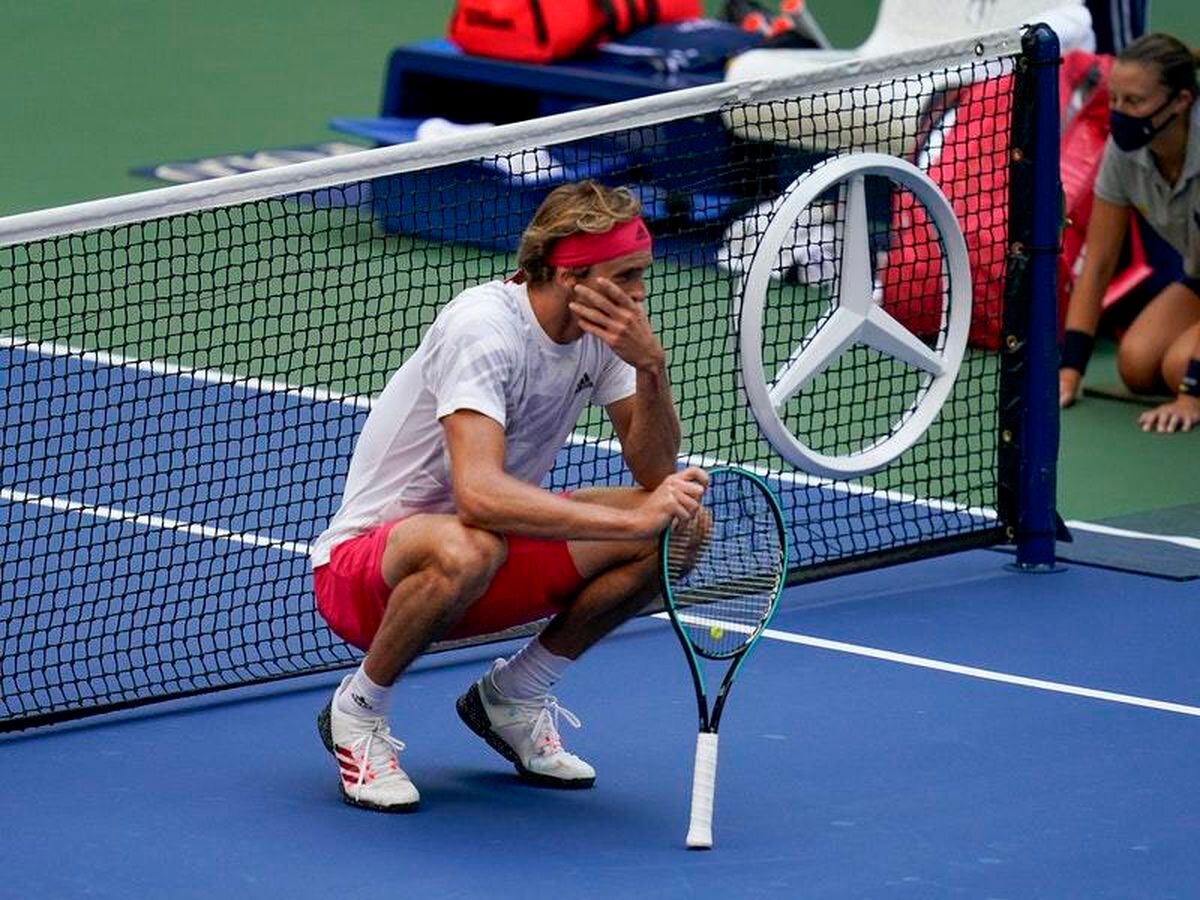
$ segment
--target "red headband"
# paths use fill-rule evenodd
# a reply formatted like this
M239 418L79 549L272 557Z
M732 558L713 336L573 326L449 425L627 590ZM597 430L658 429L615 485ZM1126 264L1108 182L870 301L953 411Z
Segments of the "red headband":
M601 233L578 232L559 239L545 256L546 262L557 267L583 267L638 252L652 250L652 237L642 217L636 217L628 221L614 225L609 231Z

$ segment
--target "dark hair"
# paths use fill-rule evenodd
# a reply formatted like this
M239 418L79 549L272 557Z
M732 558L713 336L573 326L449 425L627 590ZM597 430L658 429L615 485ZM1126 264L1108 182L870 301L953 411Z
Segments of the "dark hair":
M1200 55L1172 36L1162 33L1149 33L1137 39L1124 48L1116 58L1122 62L1136 62L1156 70L1160 81L1172 97L1185 90L1192 94L1193 99L1200 97L1200 84L1197 77L1197 69L1200 65Z

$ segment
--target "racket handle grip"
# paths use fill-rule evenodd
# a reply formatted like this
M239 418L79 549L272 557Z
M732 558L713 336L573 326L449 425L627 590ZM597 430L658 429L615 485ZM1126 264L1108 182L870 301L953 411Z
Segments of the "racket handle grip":
M693 779L689 830L686 839L686 846L690 849L708 849L712 847L712 822L718 749L718 734L709 732L699 732L697 741Z

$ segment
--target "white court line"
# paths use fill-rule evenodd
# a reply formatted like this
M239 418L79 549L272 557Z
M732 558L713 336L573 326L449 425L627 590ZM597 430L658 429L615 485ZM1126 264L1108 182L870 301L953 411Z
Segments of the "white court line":
M221 371L139 359L108 352L89 351L66 344L30 341L17 337L0 335L0 347L7 347L51 357L69 357L98 365L124 367L153 374L188 378L206 383L223 384L266 393L275 392L317 401L341 403L368 410L372 407L372 398L294 385L280 381L244 377ZM762 466L742 465L748 470L770 480L851 495L861 495L895 504L922 506L933 510L995 520L998 514L990 509L969 507L949 501L916 497L899 491L879 490L866 485L838 482L797 472L777 472ZM613 455L621 454L620 443L613 439L596 439L580 433L573 433L567 437L570 444L590 446ZM682 460L687 464L708 468L728 464L728 461L693 453Z
M1033 678L885 650L771 629L763 631L764 638L943 672L1046 691L1090 698L1126 705L1200 717L1200 707ZM735 623L726 623L727 630L746 632L752 630ZM655 613L654 618L669 619L668 613ZM706 620L696 617L695 624L711 624ZM685 615L680 617L686 620L692 617Z
M225 384L261 392L277 392L315 401L342 403L362 409L371 409L372 398L295 385L273 380L246 378L217 370L196 368L154 361L145 361L113 353L88 351L63 344L31 342L21 338L0 335L0 347L8 347L47 356L72 357L99 365L126 367L154 374L189 378L207 383ZM995 510L967 507L945 501L919 498L896 491L877 491L865 485L838 483L800 473L780 473L758 466L745 466L758 475L783 482L849 494L864 494L893 503L917 505L944 512L958 513L988 519L997 519ZM1066 522L1068 527L1113 536L1170 543L1188 549L1200 550L1200 539L1127 530L1076 520ZM598 440L579 434L571 434L568 439L572 444L587 444L615 455L621 452L620 444L612 439ZM686 457L686 463L705 467L724 465L726 461L701 455Z
M1186 705L1037 679L819 638L771 629L762 632L765 638L987 680L1135 706L1200 717L1200 708ZM163 517L139 514L127 510L38 495L9 489L0 489L0 499L12 502L28 503L62 511L89 515L100 518L259 547L271 548L306 556L310 549L308 545L254 534L244 534ZM752 629L739 623L723 623L727 630L746 632ZM714 624L703 617L691 617L686 614L680 617L686 621L694 618L697 624ZM668 614L662 612L653 614L655 618L668 619Z
M279 381L241 376L217 370L192 367L158 361L147 361L103 351L88 351L68 345L44 342L35 342L0 334L0 346L50 357L68 357L101 366L128 368L153 374L187 378L205 383L228 385L262 393L279 393L314 401L342 403L369 410L371 403L370 399L321 389L297 386Z
M1095 533L1138 540L1154 541L1173 544L1187 549L1200 550L1200 539L1186 536L1156 534L1125 529L1082 521L1070 520L1065 523L1068 527Z
M244 534L218 528L157 516L141 514L119 508L89 504L57 497L49 497L11 489L0 489L0 500L30 504L65 512L77 513L117 522L129 522L137 525L227 541L251 546L272 548L302 555L310 553L308 545L255 534Z
M1107 701L1127 705L1200 717L1200 707L1089 688L984 669L814 637L768 629L763 635L772 639L907 665L1035 689Z

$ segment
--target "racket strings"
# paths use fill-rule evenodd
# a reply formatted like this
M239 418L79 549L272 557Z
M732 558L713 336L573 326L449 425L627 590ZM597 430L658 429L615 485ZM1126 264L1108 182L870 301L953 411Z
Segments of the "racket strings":
M704 495L703 513L686 526L676 528L669 537L666 558L678 618L695 649L705 656L731 656L754 637L771 610L782 573L782 541L770 503L762 489L746 478L714 480Z

